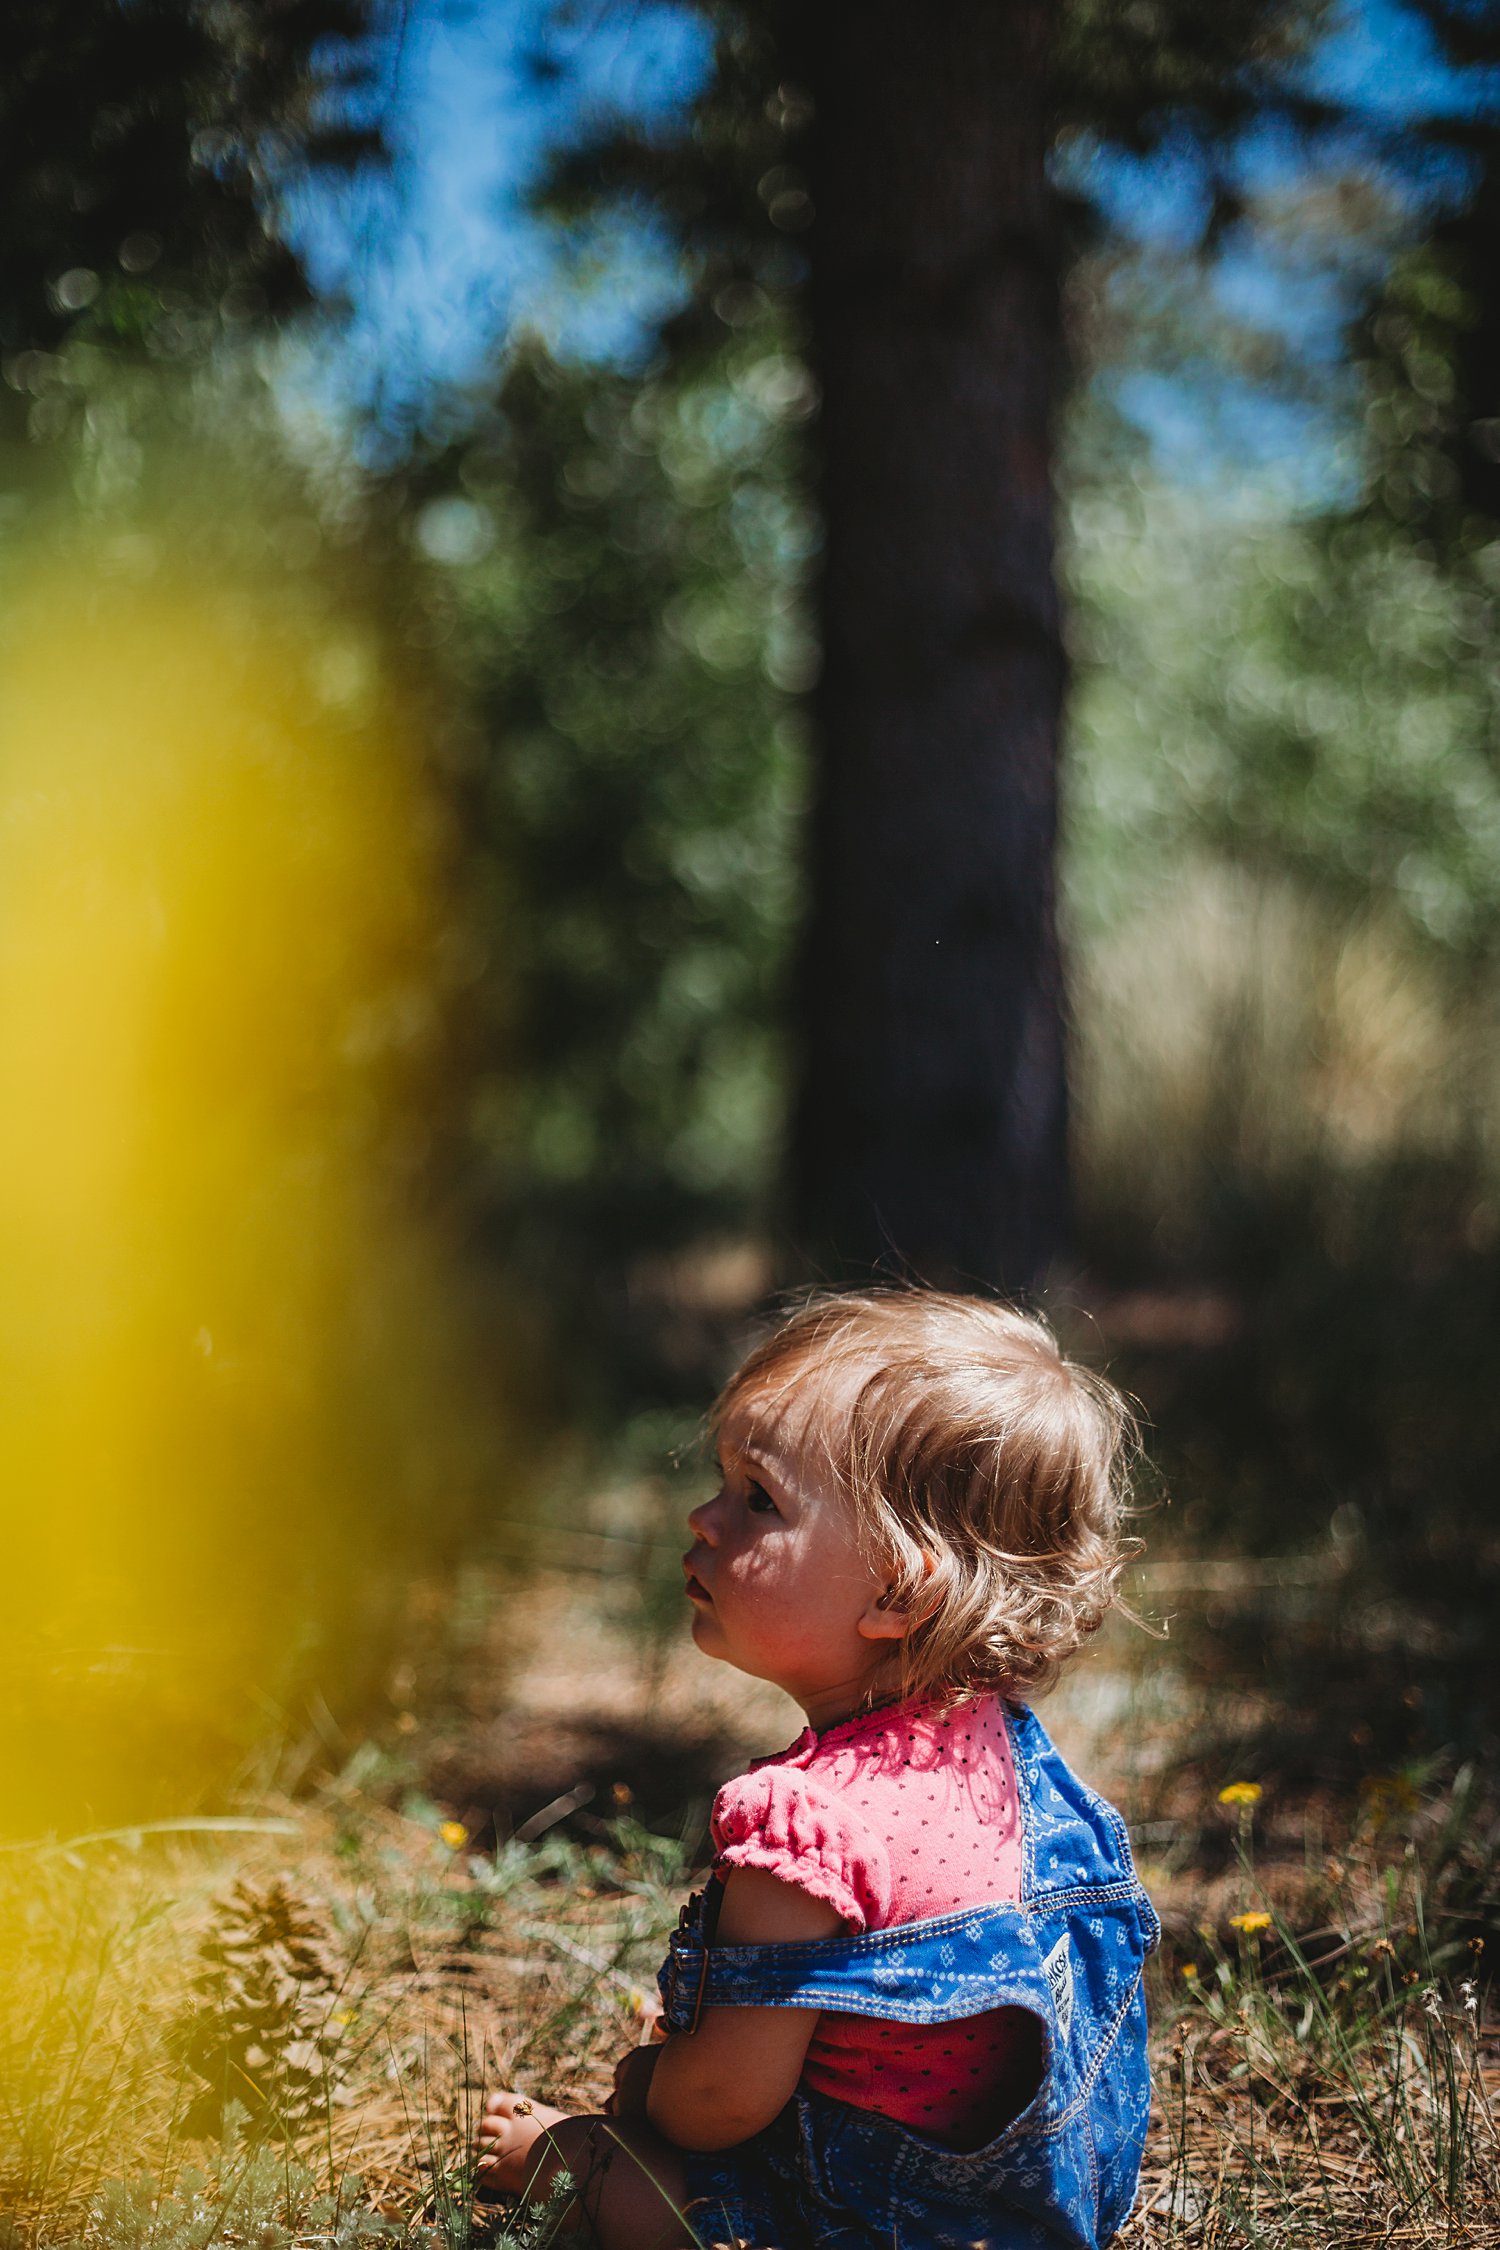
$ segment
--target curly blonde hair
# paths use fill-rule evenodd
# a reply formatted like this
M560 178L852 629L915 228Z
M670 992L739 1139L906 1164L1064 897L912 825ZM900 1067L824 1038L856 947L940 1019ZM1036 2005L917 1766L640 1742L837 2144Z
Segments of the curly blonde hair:
M900 1694L956 1700L986 1692L1037 1693L1104 1620L1137 1542L1123 1535L1129 1462L1136 1446L1135 1422L1123 1396L1102 1377L1066 1358L1045 1322L1005 1304L922 1287L812 1296L779 1324L740 1365L711 1410L713 1429L753 1398L783 1398L810 1373L838 1385L838 1410L814 1413L811 1428L834 1482L853 1508L867 1554L891 1579L890 1602L916 1619L900 1646Z

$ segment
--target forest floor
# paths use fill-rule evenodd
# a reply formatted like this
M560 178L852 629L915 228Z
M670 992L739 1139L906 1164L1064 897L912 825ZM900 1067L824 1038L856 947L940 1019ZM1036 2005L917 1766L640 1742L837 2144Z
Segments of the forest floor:
M567 2105L599 2105L619 2051L641 2038L652 1974L702 1848L707 1803L719 1779L798 1733L802 1717L782 1696L707 1664L678 1639L647 1646L600 1603L595 1583L558 1572L505 1609L446 1718L430 1726L400 1715L385 1743L350 1746L337 1771L297 1796L247 1807L241 1829L138 1831L0 1853L0 2242L5 2249L354 2250L366 2243L430 2250L546 2242L552 2222L473 2207L468 2151L482 2087L507 2083ZM1067 1756L1125 1807L1166 1933L1151 1970L1157 2102L1129 2250L1227 2250L1227 2246L1500 2245L1500 2028L1484 2016L1485 1933L1495 1922L1494 1847L1470 1776L1438 1776L1423 1790L1395 1776L1348 1807L1306 1796L1283 1806L1238 1775L1183 1761L1188 1676L1171 1653L1118 1633L1076 1667L1043 1714Z

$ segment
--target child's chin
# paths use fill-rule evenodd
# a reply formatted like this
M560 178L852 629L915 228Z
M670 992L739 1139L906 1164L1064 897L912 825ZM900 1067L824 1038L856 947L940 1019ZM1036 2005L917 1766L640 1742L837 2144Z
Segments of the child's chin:
M711 1610L695 1605L691 1620L691 1631L694 1642L701 1652L716 1657L722 1657L726 1654L721 1632Z

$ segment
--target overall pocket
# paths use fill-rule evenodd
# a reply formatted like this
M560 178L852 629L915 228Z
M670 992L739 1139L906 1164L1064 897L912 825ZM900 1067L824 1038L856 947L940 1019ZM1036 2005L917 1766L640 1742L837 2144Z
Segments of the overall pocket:
M799 2182L816 2250L891 2250L892 2244L917 2240L901 2229L893 2198L894 2165L900 2133L883 2117L816 2094L798 2094L794 2099L797 2118Z

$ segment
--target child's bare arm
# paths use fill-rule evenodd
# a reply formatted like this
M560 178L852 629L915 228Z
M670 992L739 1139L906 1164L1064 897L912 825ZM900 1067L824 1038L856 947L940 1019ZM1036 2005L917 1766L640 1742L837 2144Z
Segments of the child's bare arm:
M682 2148L712 2150L735 2145L771 2123L794 2091L820 2010L813 2009L723 2007L705 2009L697 2031L673 2035L656 2054L645 2106L651 2123L668 2140ZM761 1870L735 1869L729 1876L715 1934L716 1942L728 1945L816 1941L838 1935L846 1925L834 1909L787 1882Z

